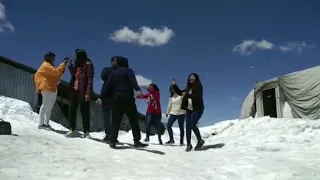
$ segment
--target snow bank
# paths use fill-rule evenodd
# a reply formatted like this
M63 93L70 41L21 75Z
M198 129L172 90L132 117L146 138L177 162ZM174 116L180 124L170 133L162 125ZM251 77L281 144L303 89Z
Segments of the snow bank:
M38 117L39 117L37 113L33 112L32 107L26 102L19 100L3 96L0 96L0 118L1 118L6 121L19 121L22 123L30 123L30 125L32 125L36 128L38 125ZM68 130L61 125L52 121L50 121L50 125L55 128L63 130Z
M280 119L267 117L257 118L258 119L250 118L238 121L232 121L233 125L229 122L229 127L225 128L221 133L218 133L217 137L210 137L208 140L212 142L218 139L228 143L226 143L226 148L235 148L244 147L258 151L276 151L285 150L289 151L291 150L312 151L320 148L320 139L317 137L320 137L320 120L313 121L305 119ZM228 124L227 122L224 123Z
M10 98L0 96L0 117L12 124L13 132L18 136L0 136L0 179L11 180L21 179L26 180L55 180L66 179L70 180L99 179L122 180L252 180L318 180L320 175L318 168L320 164L320 129L320 122L300 119L277 119L266 117L256 119L232 120L224 121L211 126L200 128L206 143L201 152L192 151L188 153L184 152L185 147L176 145L172 146L158 146L156 137L152 137L148 148L142 150L134 149L125 144L122 149L116 150L110 149L106 144L82 138L66 138L61 134L37 129L38 115L32 111L30 106L24 102ZM120 142L127 143L132 143L132 134L122 132L119 137ZM57 123L49 122L58 132L67 130ZM103 138L103 133L92 133L93 138ZM175 139L179 140L179 130L174 127ZM166 133L162 140L169 140ZM212 131L218 134L215 136L211 136Z

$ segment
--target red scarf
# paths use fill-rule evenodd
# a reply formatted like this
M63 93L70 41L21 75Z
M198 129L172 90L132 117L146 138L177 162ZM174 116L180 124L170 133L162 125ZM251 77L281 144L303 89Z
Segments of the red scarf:
M73 88L77 91L78 91L79 87L79 76L82 69L81 67L77 67L76 70L75 76L75 80Z

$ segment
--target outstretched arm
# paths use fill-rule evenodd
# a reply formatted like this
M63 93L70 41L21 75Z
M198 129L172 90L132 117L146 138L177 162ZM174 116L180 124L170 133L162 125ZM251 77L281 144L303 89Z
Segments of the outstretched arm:
M43 65L39 68L38 73L46 74L52 76L56 76L58 78L63 72L64 71L66 62L62 62L59 66L59 67L56 68L51 65L48 63L47 63Z
M141 90L137 82L135 74L133 70L131 69L129 69L128 73L128 77L129 81L133 87L135 91L141 91Z
M149 96L149 94L144 94L136 96L138 99L147 99Z

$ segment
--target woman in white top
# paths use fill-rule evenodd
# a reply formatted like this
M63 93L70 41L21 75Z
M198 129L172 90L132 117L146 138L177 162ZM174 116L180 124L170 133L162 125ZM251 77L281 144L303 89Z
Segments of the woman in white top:
M178 121L180 132L180 145L184 145L184 125L185 115L186 111L181 109L182 97L183 99L183 97L177 94L177 89L174 87L176 86L171 85L170 88L170 92L171 94L169 100L166 116L169 117L167 125L167 130L169 134L170 139L166 144L175 144L173 136L172 126L177 119Z

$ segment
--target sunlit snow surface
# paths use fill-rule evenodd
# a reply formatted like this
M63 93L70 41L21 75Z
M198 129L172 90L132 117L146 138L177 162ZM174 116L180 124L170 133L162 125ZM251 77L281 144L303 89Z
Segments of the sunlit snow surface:
M161 146L157 144L157 138L153 135L149 147L144 150L134 149L125 144L122 149L110 149L108 145L92 140L80 138L66 138L61 134L44 130L37 130L38 115L32 111L28 103L1 96L0 101L0 117L11 123L13 132L17 136L0 136L0 180L7 180L108 180L246 180L320 180L320 121L312 121L297 119L282 119L266 118L223 121L212 126L201 128L201 132L206 142L203 151L193 151L186 153L185 148L177 145L173 146ZM119 140L124 143L132 143L132 133L120 132ZM63 132L68 130L56 123L50 122L55 129ZM175 139L179 143L179 129L174 129ZM94 138L103 138L103 133L91 133ZM169 140L166 133L162 140ZM219 134L212 137L212 132Z

